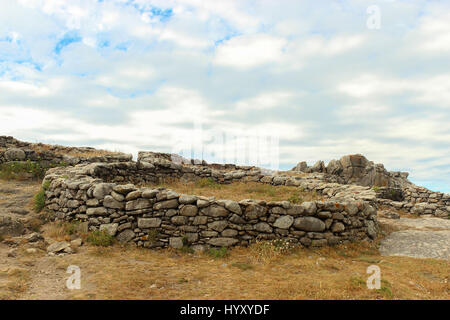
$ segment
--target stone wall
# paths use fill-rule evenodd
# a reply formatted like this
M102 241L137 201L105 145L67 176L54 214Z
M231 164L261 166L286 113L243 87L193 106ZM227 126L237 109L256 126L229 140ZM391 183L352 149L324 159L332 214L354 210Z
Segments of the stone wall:
M432 215L443 218L450 218L450 195L439 192L435 192L422 187L412 185L403 189L404 200L402 201L378 200L379 203L391 206L399 210L403 210L412 214L419 215L431 214Z
M153 183L154 184L172 180L193 181L203 178L207 178L211 179L217 183L224 184L235 182L256 182L280 186L296 186L305 191L315 192L327 198L342 201L367 201L371 203L376 203L376 192L369 187L365 187L356 185L349 185L326 182L323 174L313 174L306 176L291 176L281 173L276 172L268 175L259 168L246 166L217 165L213 164L193 165L178 164L162 158L154 158L145 162L141 161L135 162L111 163L97 163L91 164L85 168L90 176L101 179L102 181L118 183L129 182L136 184Z
M37 162L45 166L51 166L57 164L61 164L74 165L82 163L107 162L124 162L132 160L132 155L116 152L103 152L90 147L68 147L56 145L46 145L39 143L38 144L20 141L10 136L0 136L0 163L15 161L26 161ZM81 156L78 154L86 154Z
M201 167L193 168L163 161L160 157L148 162L100 163L63 168L49 169L42 185L50 184L46 192L46 209L56 212L56 218L68 221L79 220L88 225L89 230L104 230L116 236L120 242L135 242L137 246L152 247L181 247L183 243L196 247L246 245L258 239L273 239L282 238L306 246L320 246L361 239L374 238L377 232L376 209L367 202L334 200L307 202L300 204L294 204L287 201L269 202L248 199L240 201L220 200L192 195L183 195L167 189L140 188L132 183L150 182L169 177L190 179L205 176L213 177L223 184L231 180L249 178L256 180L266 178L255 170L222 172L218 177L210 168ZM275 177L269 177L274 184Z

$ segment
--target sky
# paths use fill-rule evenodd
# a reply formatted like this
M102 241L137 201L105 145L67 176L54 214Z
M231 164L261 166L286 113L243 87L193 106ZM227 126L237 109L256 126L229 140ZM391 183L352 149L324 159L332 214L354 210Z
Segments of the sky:
M138 150L184 153L190 145L205 145L204 159L214 160L224 153L237 155L258 153L262 159L274 159L280 169L290 169L302 160L311 165L318 160L338 159L347 154L359 153L393 171L408 171L410 180L434 190L450 193L450 1L351 1L228 0L224 1L178 0L1 0L0 21L0 135L11 135L24 141L95 147L136 154Z

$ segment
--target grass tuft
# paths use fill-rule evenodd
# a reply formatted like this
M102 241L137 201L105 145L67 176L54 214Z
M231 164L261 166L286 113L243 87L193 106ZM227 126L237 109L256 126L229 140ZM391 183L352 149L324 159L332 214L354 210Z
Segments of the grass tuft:
M89 234L86 240L88 242L96 246L100 246L104 247L111 246L114 242L115 238L109 234L105 231L103 231L97 230L90 233Z
M45 191L46 190L42 189L34 196L34 205L33 207L35 212L38 213L42 211L42 210L45 206Z
M210 248L207 252L208 255L214 258L218 258L219 259L227 257L229 253L226 247L221 247L220 249L212 248Z

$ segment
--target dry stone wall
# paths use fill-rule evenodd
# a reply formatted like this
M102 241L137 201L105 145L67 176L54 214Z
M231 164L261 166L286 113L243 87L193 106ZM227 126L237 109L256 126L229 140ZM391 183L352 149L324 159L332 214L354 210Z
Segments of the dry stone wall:
M211 177L220 183L227 183L233 180L244 180L248 178L259 182L266 177L254 168L234 170L223 172L202 166L193 168L188 166L176 164L160 157L145 162L99 163L63 168L50 169L43 183L49 189L45 192L47 209L55 212L57 218L68 221L79 220L86 224L89 230L105 230L122 242L133 242L138 246L157 248L170 246L177 248L187 245L200 248L240 245L246 245L259 239L285 239L304 246L322 246L360 239L374 238L377 233L376 209L368 202L337 200L318 201L295 204L288 201L270 202L246 199L238 202L229 200L220 200L192 195L179 194L169 189L138 188L135 183L154 182L170 177L180 179L196 179L200 177ZM268 177L266 183L285 184L288 179L285 177L279 181L275 177Z
M435 192L422 187L412 185L403 189L402 191L404 198L402 201L394 201L387 199L378 199L378 203L390 206L398 210L403 210L415 215L425 215L430 214L437 217L446 218L450 218L450 195L439 192Z
M98 153L98 150L88 147L67 147L56 145L47 145L30 143L21 141L9 136L0 136L0 163L22 161L38 162L44 166L61 165L59 164L74 165L84 163L107 162L124 162L132 160L132 155L116 152L106 153L102 155L88 156L90 152L93 154ZM86 154L86 156L74 156L70 154Z

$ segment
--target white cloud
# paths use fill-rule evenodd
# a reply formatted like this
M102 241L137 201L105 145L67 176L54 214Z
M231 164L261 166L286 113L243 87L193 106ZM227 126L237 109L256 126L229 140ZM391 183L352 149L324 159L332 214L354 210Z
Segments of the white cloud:
M285 107L289 100L295 96L293 93L285 91L277 91L273 92L263 93L255 97L250 98L242 100L236 103L236 112L242 111L257 110L261 110L273 108L281 108Z
M235 37L219 45L216 50L216 55L214 61L215 64L225 66L230 66L240 68L249 68L273 62L281 62L283 55L282 49L288 42L284 39L262 34L257 35L243 36Z
M418 43L418 49L430 53L434 53L441 54L450 52L450 12L444 9L433 11L430 15L424 16L417 31L414 34ZM416 37L420 37L419 42Z
M413 101L429 103L431 107L450 107L450 74L439 74L434 76L411 78L400 78L384 77L374 74L365 74L356 77L346 82L340 83L337 88L338 91L346 94L352 97L359 98L373 98L404 93L410 94L410 100Z

